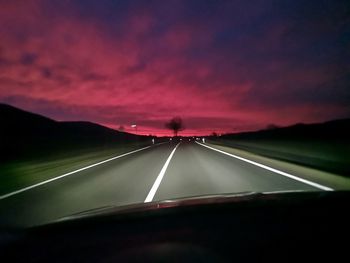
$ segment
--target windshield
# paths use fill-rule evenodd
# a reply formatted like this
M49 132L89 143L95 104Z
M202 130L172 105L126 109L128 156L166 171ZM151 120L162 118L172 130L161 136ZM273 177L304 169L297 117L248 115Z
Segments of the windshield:
M349 1L186 1L129 1L125 0L82 1L30 0L26 1L0 1L0 147L2 154L0 162L0 225L32 225L41 224L80 212L103 207L131 205L180 198L233 194L246 192L333 191L350 189L349 166L350 146L350 78Z

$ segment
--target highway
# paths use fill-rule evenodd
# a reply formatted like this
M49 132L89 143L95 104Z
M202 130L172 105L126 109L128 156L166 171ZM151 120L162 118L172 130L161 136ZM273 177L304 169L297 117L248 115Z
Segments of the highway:
M179 143L171 142L153 146L89 168L10 196L0 199L0 224L26 226L44 223L82 211L110 205L116 206L193 196L226 193L236 193L248 191L262 192L292 190L321 190L314 186L282 175L272 171L222 153L195 142L184 141Z

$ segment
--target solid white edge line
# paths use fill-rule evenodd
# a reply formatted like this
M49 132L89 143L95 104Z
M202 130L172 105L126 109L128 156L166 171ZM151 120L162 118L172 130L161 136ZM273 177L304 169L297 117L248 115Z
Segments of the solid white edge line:
M228 153L201 143L195 142L198 144L202 146L221 153L227 155L245 162L247 162L254 165L262 168L276 173L281 175L295 180L312 186L319 189L327 191L333 191L335 190L331 188L302 178L293 175L276 169L244 158L238 156L233 154Z
M160 172L154 183L145 200L144 203L151 202L153 202L152 201L157 190L163 178L169 164L177 148L180 144L179 142L172 151L165 163Z
M4 199L23 192L34 188L48 183L62 178L79 172L88 169L99 165L128 155L147 149L153 146L162 144L167 142L162 142L164 143L160 143L150 146L149 146L139 149L129 152L123 154L118 156L113 157L85 167L72 171L56 177L46 180L36 184L32 185L4 195L0 196L0 200Z

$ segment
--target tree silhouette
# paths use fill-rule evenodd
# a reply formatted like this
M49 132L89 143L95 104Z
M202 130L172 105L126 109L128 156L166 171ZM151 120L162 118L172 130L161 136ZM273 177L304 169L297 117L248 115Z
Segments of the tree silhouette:
M173 117L169 122L165 124L165 127L173 131L174 133L175 138L180 130L181 132L184 128L182 119L179 117Z

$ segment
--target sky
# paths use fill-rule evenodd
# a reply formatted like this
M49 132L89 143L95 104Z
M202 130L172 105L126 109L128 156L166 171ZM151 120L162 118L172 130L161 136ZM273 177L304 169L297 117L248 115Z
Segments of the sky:
M262 129L271 124L283 126L301 122L308 123L350 117L350 2L337 0L277 1L164 0L154 1L70 0L0 0L0 102L5 103L61 121L91 121L116 129L122 125L126 131L135 132L131 124L136 124L138 134L170 135L163 124L176 115L182 118L186 128L183 135L237 132Z

